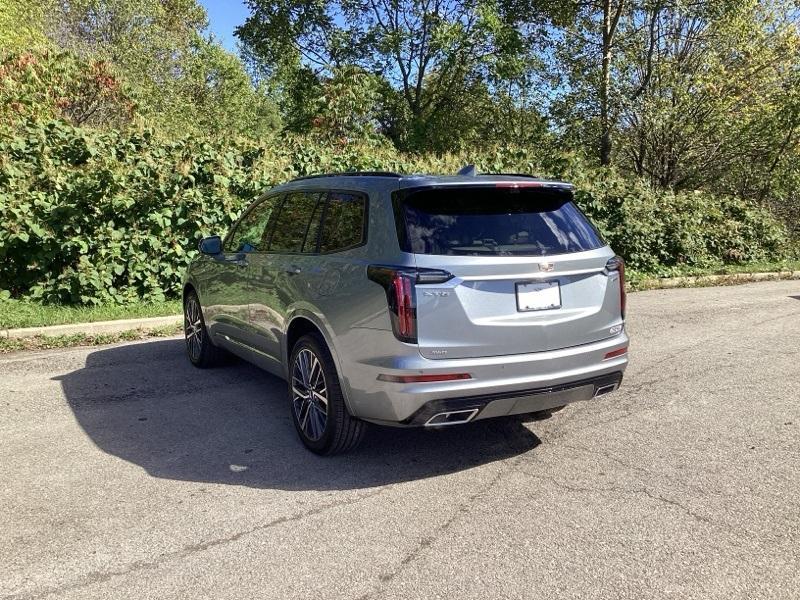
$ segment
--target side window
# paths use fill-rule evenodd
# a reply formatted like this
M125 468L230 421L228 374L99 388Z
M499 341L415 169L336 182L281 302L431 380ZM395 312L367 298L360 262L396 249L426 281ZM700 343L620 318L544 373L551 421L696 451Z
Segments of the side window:
M316 253L322 213L324 212L325 202L324 194L321 194L311 217L302 250L303 253Z
M312 225L312 217L316 217L322 194L317 192L296 192L288 195L279 212L274 226L269 248L269 252L286 253L313 252L316 244L316 226Z
M321 235L320 252L325 253L340 251L362 244L364 240L366 205L366 200L364 196L348 193L332 192L329 197L328 203Z
M224 252L248 252L265 251L264 235L267 224L275 206L279 203L281 196L271 196L259 202L240 220L235 229L225 242Z

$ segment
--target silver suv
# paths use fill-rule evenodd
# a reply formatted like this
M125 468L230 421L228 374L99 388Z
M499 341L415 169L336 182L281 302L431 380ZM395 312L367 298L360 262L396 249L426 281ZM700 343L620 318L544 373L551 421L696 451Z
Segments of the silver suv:
M443 427L494 417L544 411L608 393L619 387L627 361L628 338L624 329L625 301L623 264L573 202L573 185L518 175L425 176L377 172L361 172L300 178L274 188L253 202L222 240L218 235L201 240L200 254L189 267L184 284L185 329L188 357L195 366L208 367L218 361L223 348L286 380L294 423L302 442L315 453L332 454L354 447L362 437L368 422L398 426Z

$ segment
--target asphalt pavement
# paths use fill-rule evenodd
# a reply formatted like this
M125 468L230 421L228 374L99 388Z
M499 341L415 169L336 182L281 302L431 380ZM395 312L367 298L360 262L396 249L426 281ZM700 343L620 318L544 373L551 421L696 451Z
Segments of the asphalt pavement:
M358 451L336 458L318 458L301 448L292 426L283 382L242 362L203 372L189 366L178 338L0 356L0 598L195 599L261 598L386 599L408 598L487 599L800 598L800 281L782 281L716 288L650 291L629 295L631 363L620 391L601 399L573 405L543 421L500 420L435 431L374 428Z

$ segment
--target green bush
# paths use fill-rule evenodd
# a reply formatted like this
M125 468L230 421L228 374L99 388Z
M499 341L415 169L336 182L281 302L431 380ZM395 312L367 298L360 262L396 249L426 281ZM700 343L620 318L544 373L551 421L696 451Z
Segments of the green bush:
M251 141L212 141L194 137L165 141L149 131L98 130L73 126L60 120L30 121L0 128L0 289L14 297L64 303L93 304L112 301L122 303L146 299L156 301L179 295L182 273L194 254L198 238L211 233L224 233L243 208L263 190L298 175L353 169L452 173L469 161L465 155L423 156L401 154L378 141L337 146L316 138L289 136L265 140L259 145ZM656 274L665 267L782 259L790 253L787 231L771 214L740 199L715 197L705 193L664 193L614 175L583 171L564 158L549 163L531 149L501 148L486 150L476 162L482 171L530 172L538 169L573 180L578 186L577 201L633 269Z
M656 191L640 181L623 179L613 174L599 172L594 178L577 173L572 180L577 186L576 201L599 227L610 245L623 256L630 267L640 272L658 275L669 273L671 267L693 266L706 267L722 264L740 264L757 261L775 261L790 258L794 255L788 232L784 224L767 210L741 198L713 195L707 192L682 192Z

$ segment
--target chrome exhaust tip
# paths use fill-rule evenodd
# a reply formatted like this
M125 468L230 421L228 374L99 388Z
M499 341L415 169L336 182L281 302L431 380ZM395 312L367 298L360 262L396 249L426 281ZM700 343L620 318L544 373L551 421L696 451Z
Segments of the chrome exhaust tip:
M617 384L615 382L614 384L606 385L598 387L595 392L594 397L596 397L607 394L613 392L617 388Z
M425 422L424 426L428 427L435 426L457 425L466 423L473 419L480 409L475 407L474 409L470 409L444 412L438 413L433 416Z

